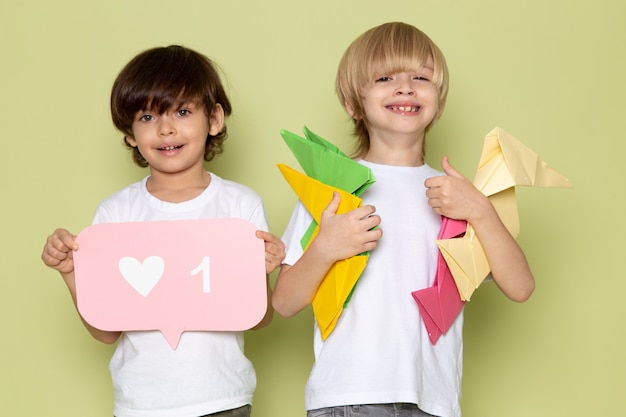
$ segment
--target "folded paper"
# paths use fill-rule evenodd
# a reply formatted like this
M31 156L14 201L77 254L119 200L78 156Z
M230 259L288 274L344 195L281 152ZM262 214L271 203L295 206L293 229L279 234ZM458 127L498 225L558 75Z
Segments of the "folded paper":
M552 188L571 188L572 184L567 179L545 163L538 155L501 128L495 128L485 138L483 149L474 182L475 186L489 198L505 226L514 238L518 236L520 228L514 186L522 186ZM489 274L490 268L482 247L472 228L469 224L463 238L438 240L437 244L451 271L462 300L469 300L473 292Z
M462 309L464 302L469 300L474 291L490 273L490 268L483 249L471 225L467 224L464 234L454 236L458 230L446 232L450 227L450 219L443 218L441 231L437 243L439 254L436 276L432 287L413 292L431 341L434 344L442 334L446 333ZM515 186L523 186L553 188L571 188L572 184L567 179L550 167L531 150L501 128L495 128L486 136L474 184L491 202L503 223L514 238L518 236L520 228L515 193ZM455 282L456 292L450 288L451 281Z
M340 194L341 200L337 213L342 214L361 206L361 200L358 196L368 188L375 180L371 170L346 156L336 146L304 127L305 139L285 130L281 130L281 135L304 170L305 175L283 164L278 165L281 172L304 206L314 219L301 241L304 251L318 232L322 212L330 202L335 192ZM327 338L333 330L342 311L352 295L355 286L367 263L368 254L364 253L336 262L324 277L313 298L312 307L323 339Z
M374 176L369 168L351 159L342 152L333 144L304 127L304 138L286 130L281 130L281 135L305 172L308 176L321 182L355 195L360 196L369 186L375 182ZM318 224L312 223L303 236L301 242L303 248L307 246Z
M432 287L412 292L413 297L417 304L431 342L435 344L441 335L445 334L463 308L465 302L461 299L450 270L440 251L437 260L437 268L434 282ZM466 232L467 222L462 220L455 220L442 216L442 225L438 239L450 239L462 236Z
M304 130L306 139L285 130L281 130L282 137L298 161L304 171L308 176L326 184L358 196L374 182L374 178L369 168L351 159L343 153L334 145L315 134L305 127Z
M283 176L294 191L302 203L313 218L318 226L321 219L321 214L333 197L333 193L338 193L340 197L340 202L337 213L342 214L361 206L361 199L349 193L335 187L330 186L303 174L283 164L277 165ZM316 228L312 238L317 234L319 227ZM304 248L308 247L308 243Z

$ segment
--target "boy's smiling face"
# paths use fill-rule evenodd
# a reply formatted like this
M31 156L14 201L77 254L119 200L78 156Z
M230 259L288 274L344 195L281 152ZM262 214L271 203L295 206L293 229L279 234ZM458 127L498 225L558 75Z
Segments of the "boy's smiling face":
M184 172L195 168L203 169L205 146L209 134L215 136L221 131L224 121L224 114L221 106L217 105L211 117L207 116L204 105L197 101L179 101L161 114L148 110L142 110L136 113L132 126L133 137L128 137L128 142L133 146L137 147L150 166L152 176L159 173L172 174Z
M389 73L377 73L362 91L362 102L364 117L370 137L371 142L381 139L390 139L401 136L408 138L423 139L426 129L439 113L439 95L436 85L432 82L433 74L433 60L429 58L422 69L396 71Z

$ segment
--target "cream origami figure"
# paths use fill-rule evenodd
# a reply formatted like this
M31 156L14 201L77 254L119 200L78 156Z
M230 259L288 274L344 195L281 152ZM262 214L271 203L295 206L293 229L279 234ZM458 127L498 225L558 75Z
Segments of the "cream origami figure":
M449 224L444 217L441 236L437 241L440 257L446 261L438 263L437 272L433 286L411 293L417 303L432 343L435 344L439 337L447 331L475 290L491 272L483 249L471 226L467 224L465 233L459 233L459 223L454 223L455 230L446 237L444 229ZM486 137L474 183L476 187L488 197L506 227L513 236L517 237L520 229L515 192L515 186L523 186L553 188L573 188L567 179L550 167L531 150L501 128L494 128ZM451 286L450 279L454 279L456 291Z
M572 184L566 178L550 167L531 150L501 128L495 128L486 136L477 172L473 184L489 198L502 221L513 237L517 237L520 229L515 192L515 186L522 186L552 188L572 188ZM437 244L451 271L462 299L468 301L474 290L480 285L490 272L489 266L480 242L475 236L474 230L469 224L463 238L438 240Z

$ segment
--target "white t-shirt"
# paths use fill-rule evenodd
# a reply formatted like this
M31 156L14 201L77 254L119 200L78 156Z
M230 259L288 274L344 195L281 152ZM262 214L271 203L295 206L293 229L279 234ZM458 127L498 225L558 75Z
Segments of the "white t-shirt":
M251 403L256 383L256 377L252 364L243 353L244 341L242 332L184 332L176 350L172 349L160 331L123 332L109 366L111 372L114 391L114 414L119 417L193 417L239 407ZM180 203L170 203L159 200L148 192L146 186L147 179L129 186L109 197L100 204L96 212L93 223L130 222L162 220L235 217L246 219L262 230L268 230L262 200L258 194L246 187L211 174L211 183L203 193L194 199Z
M403 402L416 404L425 412L444 417L459 417L462 368L462 330L463 318L461 313L447 333L433 346L430 342L411 292L431 286L435 277L437 253L436 241L441 225L441 218L428 206L424 179L442 174L426 165L418 167L388 166L358 161L371 169L377 181L361 196L364 205L373 204L381 218L382 237L370 255L367 265L348 304L342 313L333 332L323 341L315 322L314 351L316 360L306 386L305 407L309 410L332 406ZM302 254L300 240L311 221L311 217L302 204L298 202L283 237L288 249L284 264L293 265Z

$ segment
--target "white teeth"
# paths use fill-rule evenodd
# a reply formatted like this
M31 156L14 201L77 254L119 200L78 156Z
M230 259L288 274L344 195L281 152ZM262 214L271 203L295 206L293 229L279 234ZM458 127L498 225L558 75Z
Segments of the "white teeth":
M161 150L170 151L180 148L180 146L170 146L166 147L160 148Z
M395 110L403 112L417 112L419 108L420 107L402 106L391 106L392 109Z

